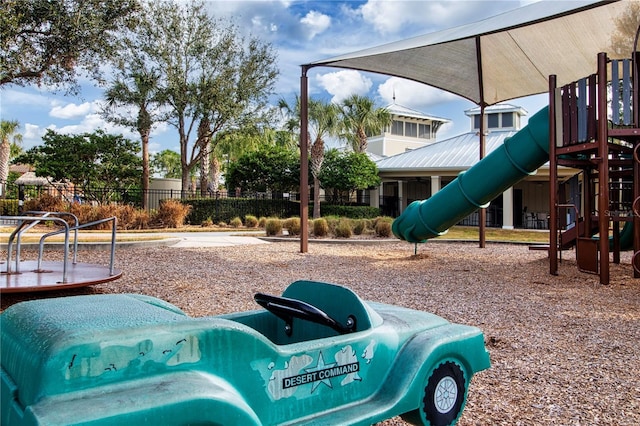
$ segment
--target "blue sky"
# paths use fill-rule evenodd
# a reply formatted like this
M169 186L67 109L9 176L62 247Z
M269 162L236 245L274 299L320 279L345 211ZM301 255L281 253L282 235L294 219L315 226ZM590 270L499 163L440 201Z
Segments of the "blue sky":
M272 103L281 97L292 101L299 92L301 69L299 65L480 20L528 4L531 0L503 0L499 1L479 0L455 1L395 0L361 1L304 1L236 0L232 1L207 1L208 10L216 17L229 19L245 32L273 45L277 53L280 73ZM80 80L82 89L80 95L72 96L49 92L46 88L9 86L0 90L0 118L20 121L24 149L40 144L42 136L49 127L60 133L92 132L100 128L112 133L122 133L127 137L137 141L137 134L105 122L98 116L103 89L90 80ZM309 70L309 96L338 101L353 93L372 97L380 107L391 104L394 92L397 103L429 114L453 120L439 131L438 140L444 139L469 131L470 125L464 111L476 105L457 96L417 83L392 77L335 68L320 67ZM151 153L167 149L180 150L175 130L167 125L161 125L154 129L150 143ZM545 94L509 102L523 107L532 115L547 102Z

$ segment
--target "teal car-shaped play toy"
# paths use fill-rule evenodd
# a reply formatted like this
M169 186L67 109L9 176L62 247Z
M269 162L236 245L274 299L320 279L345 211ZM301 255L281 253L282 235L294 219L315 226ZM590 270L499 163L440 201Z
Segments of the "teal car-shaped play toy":
M432 425L454 425L463 410L472 374L491 366L480 329L453 323L429 313L363 300L346 287L320 282L296 281L280 296L256 294L255 301L265 309L203 318L189 317L176 307L159 299L141 295L119 294L64 297L23 302L11 306L1 314L1 425L369 425L401 414L410 423Z

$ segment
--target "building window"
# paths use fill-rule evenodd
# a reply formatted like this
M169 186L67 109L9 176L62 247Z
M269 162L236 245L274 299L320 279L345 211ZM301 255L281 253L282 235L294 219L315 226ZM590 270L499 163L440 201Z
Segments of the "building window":
M502 116L502 126L503 128L507 128L514 127L513 118L514 113L503 113Z
M493 114L488 114L487 118L488 128L500 128L499 119L500 118L498 113L491 113Z
M395 135L399 135L402 136L403 134L403 124L405 124L401 121L395 120L393 120L391 130L391 134Z
M481 116L480 115L476 115L473 117L474 121L474 129L480 129L481 120Z
M427 139L431 139L431 126L427 124L419 124L418 127L418 137L420 138Z
M410 137L417 137L417 123L405 122L405 136Z

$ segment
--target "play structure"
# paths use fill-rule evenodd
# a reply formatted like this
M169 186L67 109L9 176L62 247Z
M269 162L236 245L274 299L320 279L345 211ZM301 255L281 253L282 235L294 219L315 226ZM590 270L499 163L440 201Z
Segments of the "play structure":
M633 59L609 60L604 53L598 56L598 73L556 89L554 76L550 76L550 104L531 117L527 125L502 145L427 200L412 202L394 222L392 228L394 236L412 243L420 243L443 234L451 227L479 208L485 208L495 197L550 161L550 199L551 211L549 220L550 236L549 253L551 274L556 274L562 250L575 248L578 267L583 271L599 274L601 284L609 284L610 253L614 262L620 262L620 250L633 249L632 263L635 277L640 277L640 123L638 118L638 52ZM579 177L582 189L579 203L567 204L565 189L557 177L557 169L560 165L582 170Z
M15 304L1 313L0 425L110 425L119 424L178 425L211 424L236 425L371 425L400 414L414 425L454 425L464 408L472 375L491 366L482 331L469 325L455 324L433 314L385 304L364 301L350 289L330 283L297 280L279 296L257 293L253 299L264 308L213 317L191 318L175 306L150 296L117 294L43 299Z
M610 262L620 263L620 250L633 249L632 261L634 278L640 277L640 136L638 68L640 53L636 51L631 59L611 60L602 52L597 59L597 72L557 89L554 76L550 76L550 111L551 123L550 163L551 205L556 206L550 217L550 273L557 274L558 260L562 250L574 246L578 266L581 270L598 274L602 284L608 284L610 279ZM581 170L581 192L580 203L568 203L566 189L557 179L557 170L561 165ZM566 223L567 212L575 214L575 223Z
M545 107L530 118L528 125L507 140L499 147L467 171L460 173L458 177L428 199L411 203L393 223L392 230L396 237L414 243L419 243L444 234L451 227L479 208L487 207L491 201L507 189L527 176L536 173L537 169L549 160L548 148L549 126L548 108Z
M80 225L77 216L67 212L28 211L19 216L0 216L2 222L16 222L16 227L9 237L6 249L6 260L1 262L0 281L0 293L14 293L56 290L81 287L115 280L121 277L122 272L114 267L117 218L113 217ZM78 230L92 227L104 223L111 223L112 235L110 246L110 262L108 266L78 262ZM23 239L34 226L49 224L48 231L39 236L37 260L22 260L21 255ZM53 236L64 235L64 242L56 244L63 249L63 260L45 260L45 245Z

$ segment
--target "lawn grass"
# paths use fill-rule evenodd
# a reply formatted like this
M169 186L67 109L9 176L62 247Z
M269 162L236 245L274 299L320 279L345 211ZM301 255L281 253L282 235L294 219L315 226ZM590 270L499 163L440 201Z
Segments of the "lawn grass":
M485 235L487 241L513 242L536 243L549 243L549 232L544 230L524 230L522 229L510 230L498 228L486 228ZM453 226L445 235L435 238L439 240L479 240L479 228L475 227L459 226Z
M199 232L231 231L241 233L248 231L260 231L256 228L248 229L193 227L183 227L183 228L139 230L125 231L119 230L116 235L116 241L121 242L162 240L164 236L146 235L152 233ZM493 242L518 242L534 244L549 243L548 231L540 230L507 230L499 228L486 228L486 240ZM479 235L478 227L454 226L444 235L435 240L458 240L479 241ZM96 242L111 242L110 231L79 231L78 241L87 243ZM23 235L21 239L22 243L38 243L42 233L51 231L41 229L36 232L29 232ZM0 244L6 244L13 229L9 227L0 229ZM47 238L46 242L63 242L65 237L61 234Z

